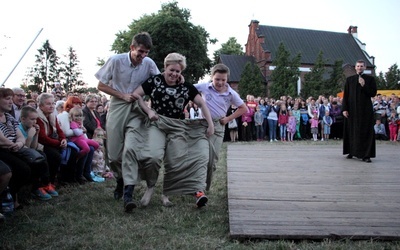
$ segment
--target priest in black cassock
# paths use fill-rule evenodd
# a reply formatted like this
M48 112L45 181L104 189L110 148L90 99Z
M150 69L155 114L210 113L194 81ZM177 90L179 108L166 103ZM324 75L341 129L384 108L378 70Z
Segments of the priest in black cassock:
M368 163L376 156L376 147L373 127L375 123L372 102L371 98L376 96L377 92L377 88L374 76L365 75L364 72L366 66L364 60L357 60L355 68L357 74L346 79L342 104L342 112L344 117L343 154L348 154L346 158L350 159L356 157Z

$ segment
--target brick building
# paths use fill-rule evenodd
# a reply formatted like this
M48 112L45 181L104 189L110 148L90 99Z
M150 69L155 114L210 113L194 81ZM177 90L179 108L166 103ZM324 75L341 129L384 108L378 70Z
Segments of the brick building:
M270 76L274 68L272 64L280 43L284 44L285 48L290 54L292 58L301 52L301 65L300 67L301 75L298 82L298 93L304 81L304 76L313 66L320 51L323 51L323 57L326 62L325 66L328 71L334 64L336 60L342 59L345 77L355 74L354 65L357 60L362 59L366 62L367 68L365 72L367 74L375 75L374 57L369 55L365 49L365 44L357 38L357 26L349 26L347 33L343 33L326 31L259 25L258 20L252 20L249 26L249 32L247 42L245 46L245 56L231 55L221 55L219 61L227 65L231 70L231 75L229 81L232 87L237 89L238 83L243 70L247 62L256 63L260 69L262 74L268 85L273 84L270 80Z

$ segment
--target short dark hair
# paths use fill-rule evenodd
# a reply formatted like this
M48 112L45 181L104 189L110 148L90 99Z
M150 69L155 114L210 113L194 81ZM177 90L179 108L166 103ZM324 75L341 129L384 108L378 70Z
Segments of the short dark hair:
M223 73L221 74L227 73L229 79L230 72L229 68L224 64L220 63L218 64L217 64L211 69L211 73L212 77L215 73Z
M149 49L153 46L151 37L149 33L147 32L141 32L137 34L133 37L131 44L132 45L136 47L142 45L147 49Z
M20 118L24 118L29 117L27 116L31 113L37 113L37 110L34 108L30 106L25 106L23 107L22 107L20 116L22 117Z

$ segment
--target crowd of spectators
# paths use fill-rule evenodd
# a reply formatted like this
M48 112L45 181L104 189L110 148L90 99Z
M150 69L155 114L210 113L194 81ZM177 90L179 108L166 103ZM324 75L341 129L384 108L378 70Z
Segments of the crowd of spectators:
M65 93L61 87L57 85L50 93L42 93L32 92L27 95L22 88L0 88L0 152L1 158L0 167L0 203L11 194L13 202L13 209L17 210L30 203L31 197L42 201L46 201L58 196L58 189L64 185L82 185L88 182L100 182L113 175L108 173L107 159L102 159L103 155L107 155L103 146L106 141L105 123L108 106L108 101L107 97L94 94L86 94L70 92ZM80 110L81 122L79 129L81 137L93 141L89 148L83 148L72 141L78 128L70 126L75 124L69 111L74 108ZM104 173L93 172L92 163L95 152L102 157L97 156L96 171L104 171ZM4 220L4 215L0 213L0 220Z

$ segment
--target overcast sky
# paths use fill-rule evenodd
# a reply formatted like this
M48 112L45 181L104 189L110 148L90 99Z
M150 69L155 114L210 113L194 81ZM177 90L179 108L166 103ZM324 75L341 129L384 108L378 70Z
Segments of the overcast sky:
M106 59L113 54L110 50L113 42L118 31L126 30L128 26L134 19L138 19L145 14L157 13L163 3L171 1L149 0L145 1L123 0L104 1L104 0L93 1L71 0L67 1L51 0L12 0L0 2L1 13L0 18L0 84L3 82L41 29L44 29L4 86L9 87L20 86L28 67L33 65L37 51L47 38L59 56L67 53L69 46L73 47L76 51L85 82L92 86L97 86L97 80L94 75L98 69L96 65L98 58ZM259 21L261 25L268 25L329 31L346 33L349 25L358 26L358 37L366 46L366 50L370 56L374 56L377 72L381 71L386 72L391 65L399 63L400 55L399 43L400 39L400 1L394 0L355 0L351 1L339 0L306 0L270 1L262 0L228 1L204 0L200 1L186 0L178 0L178 7L190 9L193 24L203 26L211 37L220 40L217 44L209 47L210 59L214 50L220 48L221 43L225 43L229 37L235 37L244 48L247 38L250 21L254 19Z

